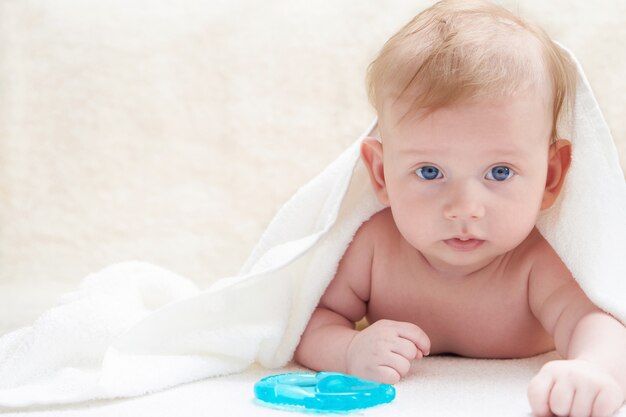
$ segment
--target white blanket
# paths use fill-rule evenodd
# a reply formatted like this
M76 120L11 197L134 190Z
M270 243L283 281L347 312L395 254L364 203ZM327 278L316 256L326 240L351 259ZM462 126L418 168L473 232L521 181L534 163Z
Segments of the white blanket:
M255 362L270 368L282 367L288 363L311 314L324 290L332 278L339 260L359 226L381 208L371 191L365 170L359 162L359 139L325 170L296 193L276 215L238 276L220 280L206 291L199 291L190 281L152 265L137 263L116 265L87 277L78 291L66 296L58 306L47 312L32 325L0 338L0 405L14 407L37 404L70 403L92 399L136 396L207 377L242 372ZM573 161L563 194L555 206L542 215L537 226L562 258L592 301L622 321L626 321L625 263L622 258L626 240L626 189L610 134L580 67L572 137Z
M396 398L392 403L354 413L370 417L413 417L417 416L430 417L456 416L471 417L530 417L531 410L525 395L528 382L547 360L558 359L557 355L553 352L532 358L515 360L497 360L471 359L448 356L435 356L415 362L410 372L401 383L396 385ZM283 413L257 405L254 399L252 386L260 379L278 372L298 372L306 369L290 364L279 370L272 370L253 365L244 372L220 377L209 378L156 393L124 400L90 401L86 403L63 406L32 407L28 409L27 417L54 417L167 416L188 417L208 416L231 417L273 417L299 415L291 413ZM0 409L3 417L23 417L26 415L11 412L5 413ZM626 417L625 408L615 417Z

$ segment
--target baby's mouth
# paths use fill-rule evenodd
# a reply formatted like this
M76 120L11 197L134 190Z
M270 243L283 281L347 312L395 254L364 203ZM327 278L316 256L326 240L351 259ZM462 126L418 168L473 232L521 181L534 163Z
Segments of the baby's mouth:
M484 242L484 240L477 239L473 238L464 239L458 238L448 239L443 241L452 248L458 251L471 251L481 246Z

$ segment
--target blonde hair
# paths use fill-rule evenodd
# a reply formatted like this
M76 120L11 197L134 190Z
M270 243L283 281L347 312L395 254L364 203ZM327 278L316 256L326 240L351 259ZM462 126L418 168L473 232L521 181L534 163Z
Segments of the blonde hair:
M550 91L553 105L551 143L559 137L557 129L564 105L572 104L576 80L576 68L564 52L555 44L541 28L520 18L502 7L484 1L442 0L419 14L386 42L378 56L368 67L367 82L369 99L380 117L386 100L391 99L395 102L407 96L413 100L409 109L428 113L455 102L497 96L510 96L515 93L536 88Z

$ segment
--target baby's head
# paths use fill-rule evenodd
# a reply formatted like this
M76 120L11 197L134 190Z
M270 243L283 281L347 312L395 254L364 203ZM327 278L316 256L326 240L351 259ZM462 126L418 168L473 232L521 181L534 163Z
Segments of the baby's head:
M369 69L368 77L370 98L379 115L379 132L383 143L373 138L364 140L361 150L375 192L382 203L390 207L399 232L434 265L459 267L459 272L473 269L518 246L531 232L541 209L551 206L560 192L570 161L570 143L559 137L559 120L574 91L576 70L565 54L540 29L497 6L480 1L442 1L421 13L388 41Z
M368 70L367 83L369 99L378 113L381 129L387 127L409 115L424 115L451 104L498 97L514 97L517 93L532 92L540 94L551 104L552 122L551 143L559 137L558 124L573 96L576 74L575 68L564 52L539 27L518 17L502 7L479 0L444 0L423 11L388 40Z

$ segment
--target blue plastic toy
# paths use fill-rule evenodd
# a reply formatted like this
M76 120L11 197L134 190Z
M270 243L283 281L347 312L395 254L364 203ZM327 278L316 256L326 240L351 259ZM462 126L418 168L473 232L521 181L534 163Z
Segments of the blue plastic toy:
M293 373L276 375L264 378L257 382L254 387L255 396L260 404L265 406L287 410L320 413L344 413L359 409L363 409L390 402L395 398L395 390L393 386L366 380L340 373L328 372L314 373Z

